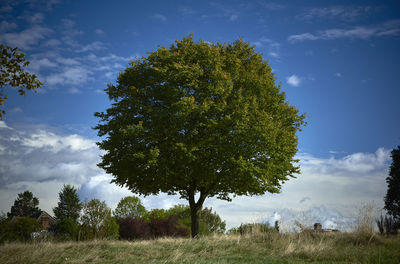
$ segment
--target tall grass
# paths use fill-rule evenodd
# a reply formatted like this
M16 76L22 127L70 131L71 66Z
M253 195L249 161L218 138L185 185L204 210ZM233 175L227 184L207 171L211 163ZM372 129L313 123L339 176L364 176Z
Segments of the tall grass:
M131 242L125 241L109 241L103 240L84 242L75 242L53 243L46 242L38 243L6 243L0 247L0 263L270 263L302 263L306 262L325 263L400 263L400 237L382 237L377 235L367 239L358 232L329 235L313 233L301 233L283 234L276 232L263 232L256 229L244 235L218 235L203 237L199 239L169 238Z

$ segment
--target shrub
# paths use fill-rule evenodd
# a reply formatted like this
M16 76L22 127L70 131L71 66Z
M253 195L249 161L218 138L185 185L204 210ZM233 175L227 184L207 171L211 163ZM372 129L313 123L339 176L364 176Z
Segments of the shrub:
M392 216L388 216L387 214L384 218L381 214L380 219L376 220L380 234L393 235L397 235L398 231L399 226L400 228L400 223L398 222L396 222L395 218Z
M157 238L158 237L186 237L190 234L189 233L187 229L182 227L179 227L179 218L176 216L170 216L170 217L162 219L152 219L150 222L150 226L153 237Z
M78 240L78 238L79 226L77 222L70 218L64 218L66 219L59 220L51 229L54 233L56 238L62 240Z
M131 240L140 239L149 239L153 236L152 235L149 223L144 220L145 219L128 217L126 218L121 218L116 221L119 225L119 235L121 239Z
M228 232L230 234L237 234L244 235L258 233L262 233L277 232L277 230L273 227L269 226L269 224L265 223L250 223L246 224L241 224L239 227L230 229Z
M31 237L31 233L39 231L43 228L42 227L38 221L36 219L28 217L16 217L14 221L10 223L10 230L9 239L11 240L24 241L28 241Z

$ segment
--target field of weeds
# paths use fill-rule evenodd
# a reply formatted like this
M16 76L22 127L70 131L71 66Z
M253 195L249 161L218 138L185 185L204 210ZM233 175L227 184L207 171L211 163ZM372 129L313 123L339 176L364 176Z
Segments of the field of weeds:
M385 237L374 234L368 235L353 233L341 233L332 235L316 234L303 234L253 233L244 236L236 235L222 235L205 237L197 239L181 239L165 238L153 240L129 242L125 241L111 241L67 242L7 243L0 246L0 263L311 263L400 263L400 236L392 237Z

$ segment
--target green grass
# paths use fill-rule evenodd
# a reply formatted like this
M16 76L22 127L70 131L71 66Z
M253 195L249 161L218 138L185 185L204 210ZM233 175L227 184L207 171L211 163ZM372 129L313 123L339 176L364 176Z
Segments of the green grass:
M0 246L0 263L149 263L400 263L400 236L387 238L376 235L366 235L354 233L347 233L331 235L307 234L279 234L274 232L265 234L255 232L247 236L231 235L211 236L198 239L178 239L166 238L155 240L130 242L122 241L57 242L25 243L7 243Z

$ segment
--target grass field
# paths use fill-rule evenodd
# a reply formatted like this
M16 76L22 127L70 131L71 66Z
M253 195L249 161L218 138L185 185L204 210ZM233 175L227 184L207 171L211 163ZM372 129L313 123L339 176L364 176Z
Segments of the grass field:
M0 263L386 263L400 263L400 236L387 238L376 235L368 235L353 233L347 233L331 235L315 234L304 234L254 233L246 236L234 235L227 235L211 236L198 239L180 239L166 238L154 240L130 242L126 241L54 242L16 243L7 243L0 246Z

